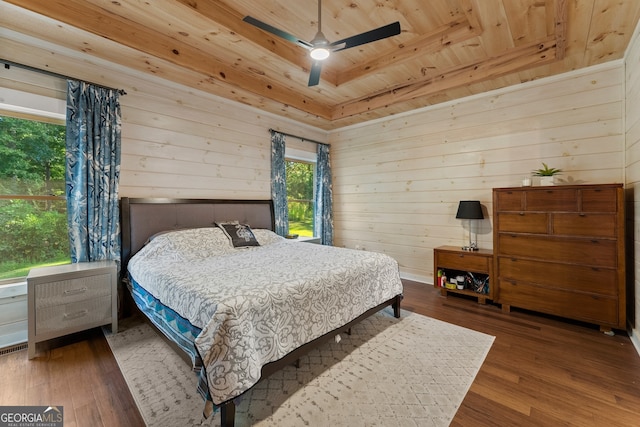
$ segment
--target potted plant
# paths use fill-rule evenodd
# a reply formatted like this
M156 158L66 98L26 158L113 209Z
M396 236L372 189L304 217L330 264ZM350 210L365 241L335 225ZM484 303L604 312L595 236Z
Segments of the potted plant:
M540 177L540 186L549 186L554 185L554 176L562 172L562 170L560 169L547 167L549 166L543 162L543 168L538 169L533 171L533 175Z

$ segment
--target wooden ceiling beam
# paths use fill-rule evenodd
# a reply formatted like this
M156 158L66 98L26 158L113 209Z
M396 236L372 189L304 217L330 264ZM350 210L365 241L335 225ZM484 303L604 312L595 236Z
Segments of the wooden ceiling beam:
M533 43L509 50L502 55L451 69L433 77L426 77L417 82L395 87L381 92L336 106L331 116L332 120L340 119L420 97L461 86L477 83L526 69L556 61L555 49L556 51L555 36L544 41Z
M306 50L260 29L243 21L244 15L229 6L220 0L178 0L176 1L188 7L219 25L221 25L253 43L273 53L283 59L309 73L312 62ZM335 85L336 83L336 72L331 70L323 70L322 75L322 79Z
M471 26L468 20L463 19L461 20L455 20L435 30L415 38L409 44L401 44L371 60L367 62L355 65L347 70L341 71L338 75L336 84L340 85L372 73L387 66L394 65L413 59L417 55L425 55L437 52L451 45L476 37L480 34L481 29Z
M568 20L568 13L567 0L555 0L554 4L555 4L554 16L555 22L556 54L557 59L560 60L564 59L566 51L566 43L568 27L567 18Z
M88 2L67 0L49 0L45 2L37 0L7 0L7 2L62 22L164 60L210 77L242 88L255 94L269 98L325 119L330 118L330 108L297 93L290 87L282 86L273 80L222 62L182 42L113 14ZM100 57L99 52L92 53Z

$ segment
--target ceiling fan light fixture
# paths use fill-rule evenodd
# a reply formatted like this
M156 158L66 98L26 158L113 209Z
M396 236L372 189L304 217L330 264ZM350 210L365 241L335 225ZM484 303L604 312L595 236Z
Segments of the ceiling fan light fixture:
M318 31L314 38L311 42L312 47L310 51L310 55L312 59L320 61L326 59L330 56L330 52L329 47L330 43L329 42L321 31Z
M359 34L331 43L327 39L322 32L322 1L318 0L318 31L311 42L307 42L279 29L250 16L245 16L242 20L251 24L264 31L268 32L310 51L310 56L313 60L309 75L308 87L318 85L322 66L322 61L327 59L331 53L351 48L393 36L401 33L400 23L396 22Z
M325 47L319 46L321 47L316 47L311 50L310 53L311 58L315 60L323 60L327 59L330 55L330 50Z

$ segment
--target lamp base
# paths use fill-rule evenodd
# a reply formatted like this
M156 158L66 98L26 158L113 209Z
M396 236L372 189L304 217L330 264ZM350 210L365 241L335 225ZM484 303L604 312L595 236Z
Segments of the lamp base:
M464 246L460 248L462 249L460 250L469 251L477 251L480 249L476 246Z

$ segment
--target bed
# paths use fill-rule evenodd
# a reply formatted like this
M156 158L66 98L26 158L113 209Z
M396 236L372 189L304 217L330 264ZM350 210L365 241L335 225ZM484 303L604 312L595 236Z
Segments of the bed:
M213 406L220 407L222 425L234 425L235 401L259 381L287 364L294 363L309 350L342 332L348 332L352 325L389 305L393 306L395 316L399 318L402 289L397 262L384 254L292 241L274 234L273 202L268 200L142 199L121 198L122 270L135 304L143 314L187 356L199 376L198 389L207 402L207 416Z

